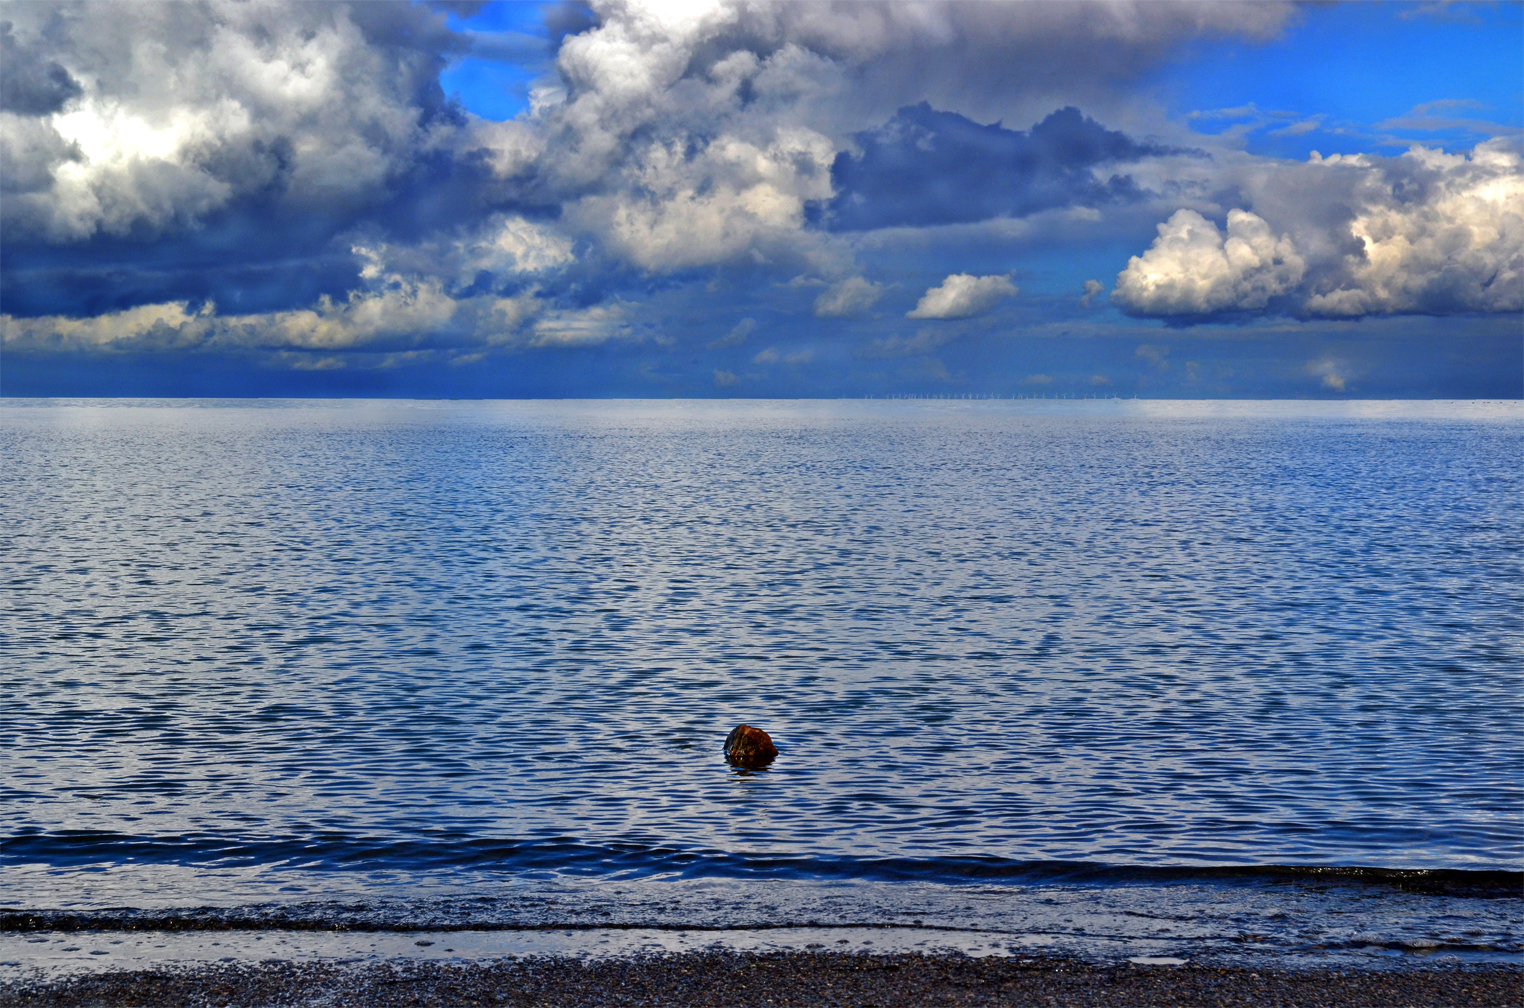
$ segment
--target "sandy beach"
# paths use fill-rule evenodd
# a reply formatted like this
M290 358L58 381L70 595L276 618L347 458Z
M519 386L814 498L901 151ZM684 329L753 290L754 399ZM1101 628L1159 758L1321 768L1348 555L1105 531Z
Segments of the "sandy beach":
M1513 1006L1524 1004L1524 970L1512 965L1462 966L1392 970L1288 970L1199 966L1095 965L1073 960L954 956L704 952L670 956L585 960L550 957L488 963L396 962L364 965L271 963L262 965L97 973L60 980L12 983L0 988L0 1003L31 1008L93 1006L350 1006L493 1005L554 1006L911 1006L934 1005L1188 1006L1395 1008L1399 1006Z

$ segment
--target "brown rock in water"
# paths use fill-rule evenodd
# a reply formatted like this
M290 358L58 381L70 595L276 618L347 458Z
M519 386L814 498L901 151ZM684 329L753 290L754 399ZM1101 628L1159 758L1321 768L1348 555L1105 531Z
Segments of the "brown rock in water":
M772 762L779 753L770 737L764 730L743 724L734 729L727 737L724 746L724 752L728 761L738 766L751 769L761 768Z

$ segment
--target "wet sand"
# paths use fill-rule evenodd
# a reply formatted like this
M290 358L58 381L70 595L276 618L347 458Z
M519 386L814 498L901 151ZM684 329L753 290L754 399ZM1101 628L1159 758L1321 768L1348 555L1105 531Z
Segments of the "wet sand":
M538 958L480 963L414 961L359 965L275 963L89 974L61 980L10 983L0 987L0 1004L22 1006L187 1006L416 1006L429 1005L618 1006L918 1006L941 1005L1174 1006L1244 1006L1248 1008L1398 1008L1402 1006L1518 1006L1524 1003L1524 968L1513 965L1411 967L1383 970L1290 970L1198 966L1096 965L1070 960L900 954L707 952L619 959Z

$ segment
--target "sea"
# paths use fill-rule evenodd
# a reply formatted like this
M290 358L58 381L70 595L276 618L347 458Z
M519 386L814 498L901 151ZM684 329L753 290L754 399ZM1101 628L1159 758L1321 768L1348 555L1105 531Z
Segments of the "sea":
M911 949L1122 960L1387 964L1524 960L1524 401L797 400L793 401L6 400L0 415L0 971L149 961L197 943L198 954L328 956L591 954L705 947ZM722 742L742 722L768 731L781 755L760 771L727 765Z

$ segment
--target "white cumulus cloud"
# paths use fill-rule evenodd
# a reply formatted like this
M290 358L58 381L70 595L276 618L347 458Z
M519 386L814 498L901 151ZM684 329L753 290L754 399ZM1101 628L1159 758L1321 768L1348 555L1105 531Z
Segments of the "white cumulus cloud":
M1361 247L1337 263L1341 274L1334 289L1313 293L1305 303L1308 314L1334 316L1425 311L1517 312L1524 308L1524 160L1517 151L1496 142L1476 147L1470 157L1417 147L1404 156L1426 184L1419 199L1408 198L1401 180L1373 175L1362 188L1360 204L1348 230Z
M828 139L805 128L780 129L763 144L732 137L716 138L695 155L687 138L648 143L618 177L621 184L612 192L588 196L566 206L565 220L599 238L611 251L648 272L659 273L734 261L755 262L776 258L809 263L815 261L814 247L830 244L826 237L803 231L805 203L830 196L830 165L836 151Z
M1291 290L1304 276L1306 265L1287 236L1275 236L1266 222L1254 214L1235 209L1227 214L1227 236L1212 222L1193 210L1181 209L1158 227L1158 236L1143 256L1133 256L1118 278L1113 298L1146 315L1189 315L1264 308L1270 299Z
M914 319L936 319L945 320L971 317L986 312L1002 299L1018 294L1018 287L1005 275L976 276L969 274L952 274L947 277L940 286L928 289L915 308L905 316Z
M1450 154L1417 146L1397 159L1351 154L1312 158L1306 165L1264 161L1241 187L1253 208L1228 210L1226 234L1196 209L1180 209L1158 227L1158 238L1119 275L1112 299L1137 315L1188 317L1227 313L1276 311L1295 316L1354 317L1372 314L1510 312L1524 310L1524 159L1507 140L1483 142L1468 154Z

